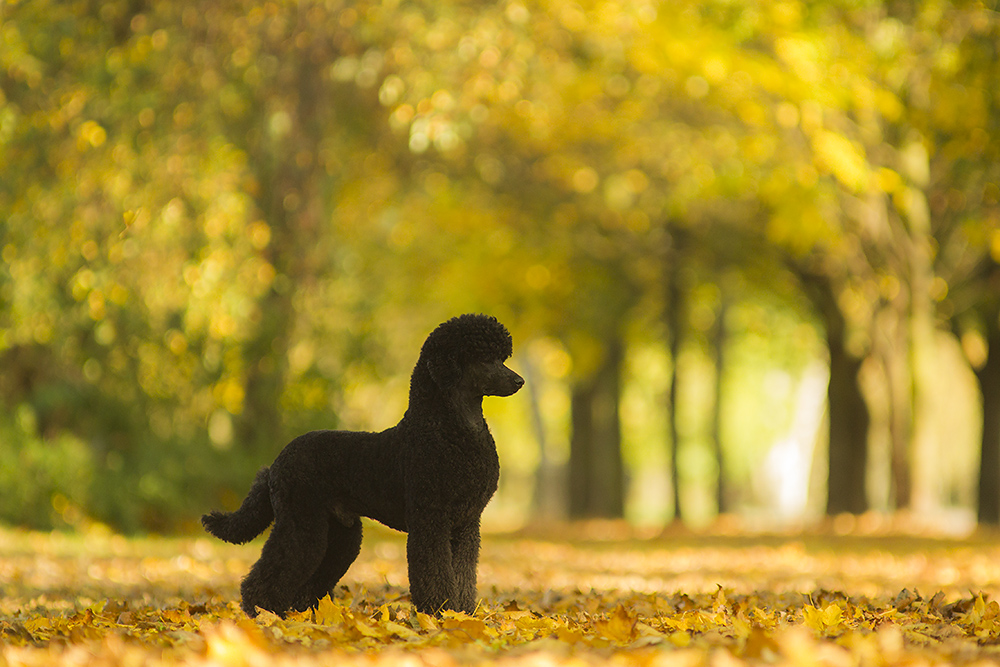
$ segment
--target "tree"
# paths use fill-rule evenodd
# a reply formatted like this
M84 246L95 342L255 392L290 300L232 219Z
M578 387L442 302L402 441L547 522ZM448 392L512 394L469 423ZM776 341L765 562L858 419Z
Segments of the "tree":
M620 339L613 338L605 344L598 367L591 376L577 381L572 388L571 417L572 423L570 444L568 513L571 518L608 517L619 518L624 516L625 482L621 451L621 427L619 418L620 378L623 356L623 346Z
M345 191L364 199L386 182L341 166L361 161L388 131L377 100L376 64L358 59L366 51L341 20L318 5L222 3L202 11L165 2L39 3L5 9L0 87L7 102L3 157L27 168L0 186L5 273L3 349L17 375L48 380L8 385L7 400L31 406L45 435L71 431L89 442L100 473L93 486L118 490L100 494L91 512L122 527L166 526L176 505L203 506L204 500L186 492L195 477L219 474L214 457L237 441L247 447L246 467L252 469L284 442L287 422L328 424L335 361L315 341L331 344L347 327L332 308L309 308L318 293L357 293L333 270L342 256L330 212L356 206ZM236 484L248 470L226 466ZM336 65L352 76L330 75Z
M1000 262L1000 189L997 185L1000 144L996 139L998 128L998 103L994 92L1000 83L1000 71L994 54L1000 23L994 11L972 4L960 4L938 14L929 14L922 24L939 39L939 47L922 55L923 73L909 106L913 122L934 149L930 155L927 194L937 252L933 256L938 287L937 316L948 321L961 342L975 374L981 396L982 418L978 495L978 520L991 526L1000 523L1000 376L1000 332L1000 289L997 266ZM945 100L944 106L931 100Z

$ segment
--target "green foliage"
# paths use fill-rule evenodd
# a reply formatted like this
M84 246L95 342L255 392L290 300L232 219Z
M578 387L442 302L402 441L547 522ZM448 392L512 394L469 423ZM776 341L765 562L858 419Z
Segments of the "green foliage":
M95 467L92 453L85 443L71 434L64 433L52 438L41 437L38 432L36 417L28 405L20 405L13 415L4 415L0 422L0 497L0 520L22 524L34 528L73 527L83 519L82 509L88 507Z

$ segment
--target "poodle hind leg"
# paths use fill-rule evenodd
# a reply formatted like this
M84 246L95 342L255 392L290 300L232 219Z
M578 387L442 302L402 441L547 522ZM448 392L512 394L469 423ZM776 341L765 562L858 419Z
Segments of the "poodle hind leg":
M311 576L299 590L294 599L293 607L298 611L304 611L316 605L320 599L331 593L336 585L359 555L362 541L362 522L357 518L352 526L346 526L336 519L330 519L327 533L326 550L322 561Z
M256 617L258 607L283 616L295 601L295 593L314 573L323 561L327 540L328 524L320 517L307 517L299 516L292 519L278 519L263 547L261 555L241 584L242 608L249 617Z

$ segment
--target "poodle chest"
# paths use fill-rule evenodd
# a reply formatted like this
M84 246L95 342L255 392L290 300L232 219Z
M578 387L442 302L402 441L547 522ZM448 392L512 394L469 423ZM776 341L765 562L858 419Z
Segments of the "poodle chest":
M500 471L499 459L491 438L488 447L484 447L482 442L476 442L474 447L467 446L457 451L453 450L438 457L434 468L432 489L428 491L456 511L481 512L497 490Z

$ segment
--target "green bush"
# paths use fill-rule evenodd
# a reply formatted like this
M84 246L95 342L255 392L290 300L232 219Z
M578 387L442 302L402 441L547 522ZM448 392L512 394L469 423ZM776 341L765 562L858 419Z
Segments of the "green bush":
M39 435L34 411L28 405L21 405L11 414L0 414L0 521L30 528L47 529L77 525L83 518L94 470L93 460L90 450L82 440L69 434L60 434L52 438L44 438Z

